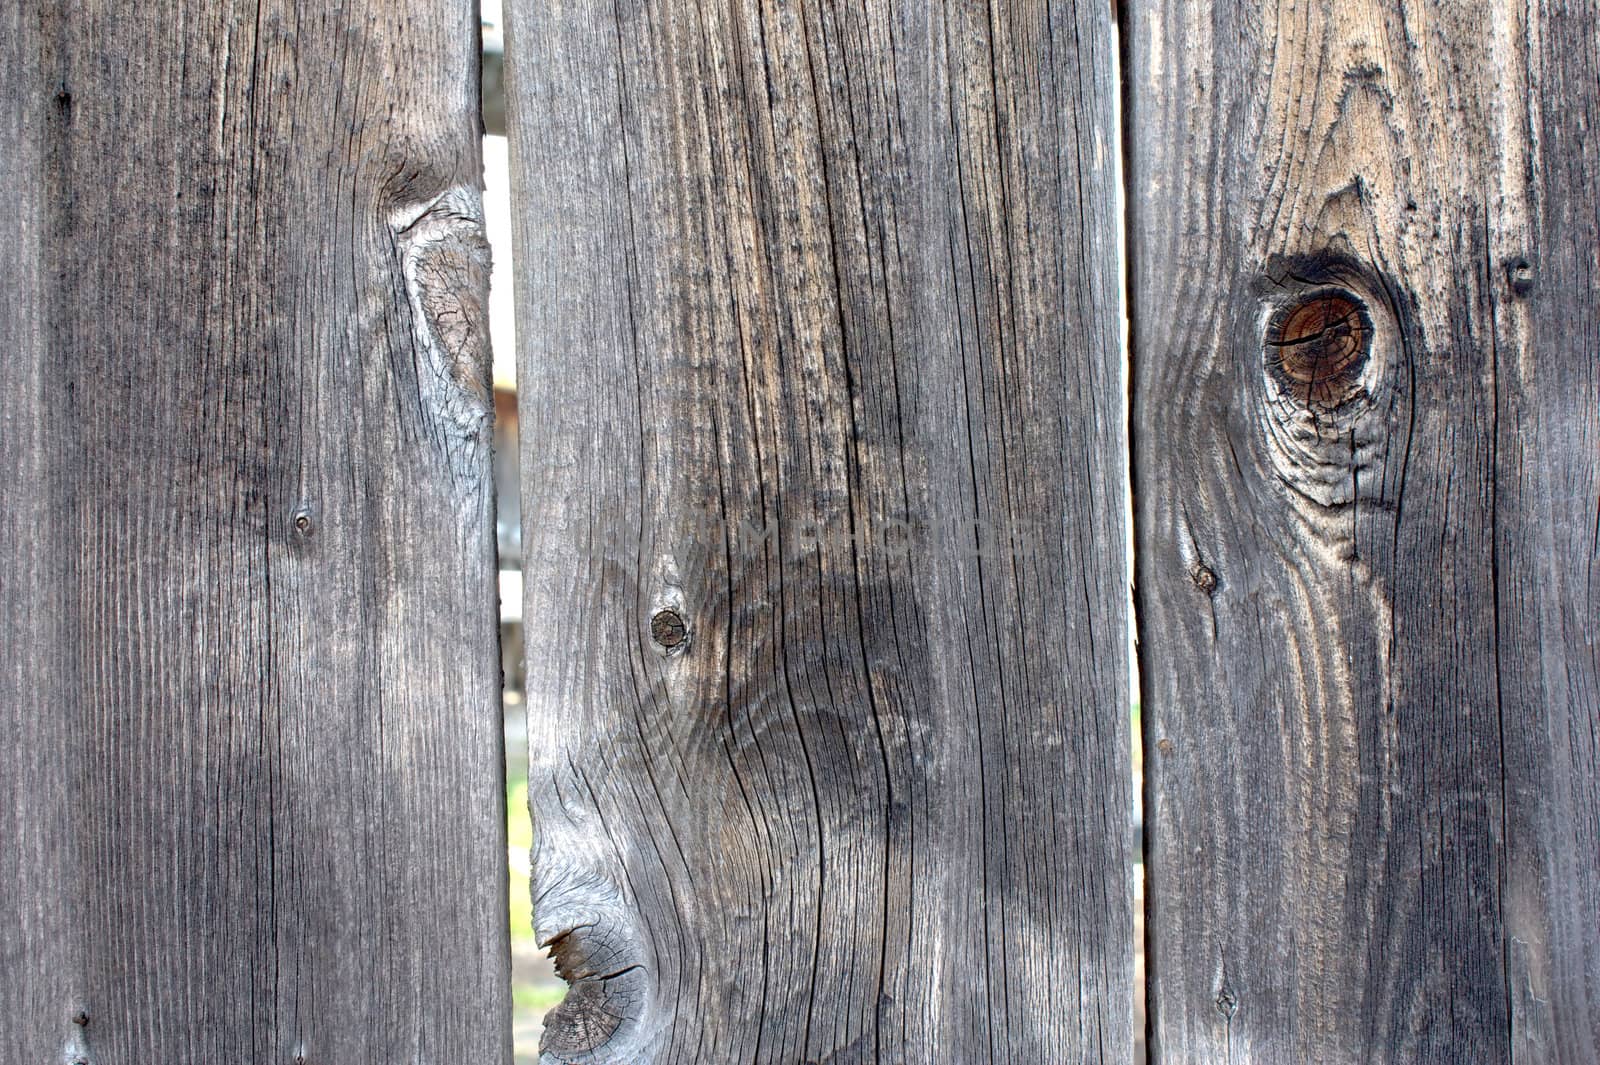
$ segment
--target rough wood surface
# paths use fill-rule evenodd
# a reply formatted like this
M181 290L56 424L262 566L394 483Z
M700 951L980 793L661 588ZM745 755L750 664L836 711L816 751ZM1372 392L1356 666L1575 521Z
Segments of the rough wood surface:
M6 199L8 273L0 306L0 551L0 1061L82 1063L498 1062L510 1060L492 522L482 313L486 253L479 234L475 32L471 4L360 4L8 3L0 13L0 184Z
M664 3L514 5L510 22L508 87L518 231L528 697L537 928L575 988L546 1023L545 1062L1116 1062L1131 1053L1123 468L1110 7L1103 3Z
M1594 3L1322 0L1135 0L1127 9L1136 527L1146 741L1152 1052L1160 1063L1594 1063L1600 1055L1600 674L1595 641L1600 525L1600 308L1595 300L1600 114Z

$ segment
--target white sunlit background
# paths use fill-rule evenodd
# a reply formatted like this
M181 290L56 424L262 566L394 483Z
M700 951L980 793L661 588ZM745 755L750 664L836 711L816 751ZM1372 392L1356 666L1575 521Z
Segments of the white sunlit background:
M502 86L503 36L499 0L482 2L484 138L485 230L493 252L490 311L495 399L495 468L500 589L508 832L508 862L514 1015L515 1062L519 1065L536 1063L543 1016L564 996L565 986L535 940L531 920L529 853L533 839L527 801L527 752L522 660L522 559L512 287L513 270L508 159Z

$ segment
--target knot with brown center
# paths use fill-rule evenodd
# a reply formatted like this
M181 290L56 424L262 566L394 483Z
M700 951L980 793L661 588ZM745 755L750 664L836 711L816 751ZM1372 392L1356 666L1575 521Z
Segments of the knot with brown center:
M1300 297L1277 310L1268 324L1265 345L1268 366L1281 387L1302 405L1333 409L1355 397L1361 390L1359 379L1369 354L1373 329L1364 304L1357 296L1343 290L1323 290Z

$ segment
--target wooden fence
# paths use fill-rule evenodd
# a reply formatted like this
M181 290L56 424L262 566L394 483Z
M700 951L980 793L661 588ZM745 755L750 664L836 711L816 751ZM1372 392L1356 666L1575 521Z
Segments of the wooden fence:
M828 2L512 3L506 76L517 219L526 637L536 924L573 989L546 1023L546 1063L1130 1062L1133 1051L1133 876L1145 875L1149 1054L1159 1063L1595 1063L1600 1049L1600 34L1593 0L1232 0ZM488 381L474 11L456 0L18 3L0 11L0 185L10 209L10 276L0 310L0 617L0 1063L506 1063L510 1053ZM1143 736L1130 737L1127 597L1130 475ZM1144 745L1145 864L1130 843L1130 741Z

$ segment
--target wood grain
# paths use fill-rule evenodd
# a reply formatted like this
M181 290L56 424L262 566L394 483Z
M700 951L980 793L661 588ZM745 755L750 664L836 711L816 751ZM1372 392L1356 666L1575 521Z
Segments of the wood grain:
M485 249L479 232L475 28L470 4L8 3L0 13L0 183L7 201L9 275L0 309L1 614L8 630L0 652L0 1061L111 1064L158 1062L505 1062L510 1056L494 566L484 340Z
M1156 1063L1590 1063L1600 1054L1600 666L1594 636L1600 556L1600 313L1597 303L1597 13L1592 3L1321 0L1135 0L1127 10L1137 583L1145 696L1152 1052ZM1299 302L1350 297L1369 319L1339 340L1368 343L1366 356L1302 362L1298 381L1284 375L1264 332Z
M614 5L520 3L509 20L508 81L517 235L531 801L536 825L535 923L574 989L546 1021L545 1062L1123 1062L1131 1052L1124 542L1112 29L1106 4L662 2Z

